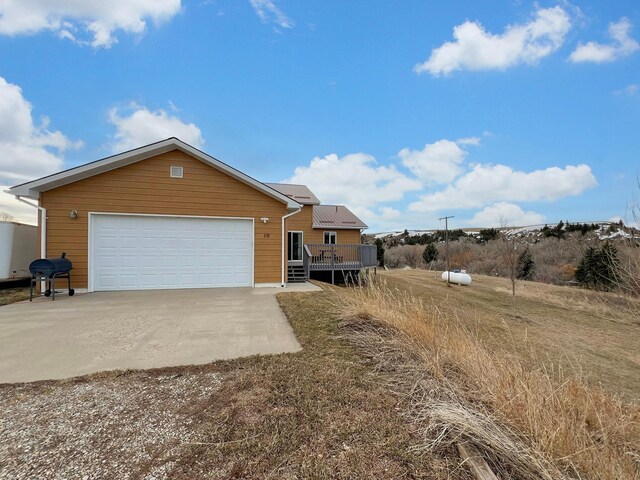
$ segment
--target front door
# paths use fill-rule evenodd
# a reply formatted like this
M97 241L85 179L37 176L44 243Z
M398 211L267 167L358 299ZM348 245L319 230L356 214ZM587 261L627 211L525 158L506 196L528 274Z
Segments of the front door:
M288 260L296 262L298 261L302 262L303 258L303 232L299 231L288 231Z

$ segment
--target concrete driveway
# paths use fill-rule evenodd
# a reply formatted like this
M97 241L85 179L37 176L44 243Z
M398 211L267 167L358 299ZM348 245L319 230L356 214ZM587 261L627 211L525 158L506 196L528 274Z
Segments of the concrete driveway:
M204 363L256 354L270 354L299 351L300 346L275 297L279 289L224 288L220 289L204 289L93 293L69 297L60 294L54 302L43 297L31 303L27 301L0 307L0 383L66 378L105 370L120 369L139 369Z

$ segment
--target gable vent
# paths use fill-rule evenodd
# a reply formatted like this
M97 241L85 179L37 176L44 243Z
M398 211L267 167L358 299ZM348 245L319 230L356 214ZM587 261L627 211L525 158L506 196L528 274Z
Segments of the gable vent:
M183 178L183 167L179 166L171 166L170 169L170 177L175 178Z

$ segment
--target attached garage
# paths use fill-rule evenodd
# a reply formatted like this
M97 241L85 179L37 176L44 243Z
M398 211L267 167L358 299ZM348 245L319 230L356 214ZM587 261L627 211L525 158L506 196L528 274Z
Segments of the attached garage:
M286 218L300 211L301 206L293 199L174 137L156 143L89 163L13 187L9 191L19 199L39 209L40 257L58 257L63 251L73 263L73 282L77 291L135 290L231 287L274 287L286 285L286 264L284 226Z
M159 289L226 287L244 287L253 285L253 219L215 218L206 217L147 215L105 214L90 213L89 266L90 290L99 291Z

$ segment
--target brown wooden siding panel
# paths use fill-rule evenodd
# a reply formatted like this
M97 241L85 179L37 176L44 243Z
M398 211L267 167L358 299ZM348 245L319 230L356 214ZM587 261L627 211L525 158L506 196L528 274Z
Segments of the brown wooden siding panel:
M329 228L316 229L312 228L312 206L304 206L301 211L286 220L286 231L304 231L304 243L311 244L319 244L323 243L323 233L326 231L335 231L337 234L337 244L361 244L361 239L360 230L356 229L337 229L333 230Z
M286 214L286 205L180 151L176 150L45 192L41 196L41 205L47 209L47 256L58 256L63 250L74 263L73 282L77 288L87 288L88 256L88 212L100 212L233 217L255 218L254 256L254 279L256 283L279 283L281 279L281 217ZM169 177L169 170L171 165L182 166L184 170L184 177L180 179ZM69 211L78 210L78 219L69 219ZM268 217L270 221L266 225L259 220L263 217Z
M322 244L324 240L324 231L334 231L337 233L336 240L337 244L361 244L361 234L359 229L348 229L343 230L339 229L335 230L328 229L316 229L312 228L312 205L305 205L300 212L286 219L285 228L286 231L303 231L303 242L306 244ZM285 240L287 244L284 252L288 252L288 235Z

